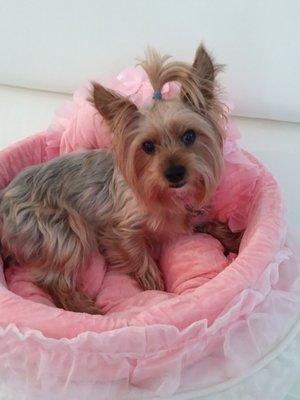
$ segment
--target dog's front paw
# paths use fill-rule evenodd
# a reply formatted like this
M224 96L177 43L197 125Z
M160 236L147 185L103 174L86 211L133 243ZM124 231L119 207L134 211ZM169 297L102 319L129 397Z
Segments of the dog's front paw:
M157 266L154 267L156 268L150 268L141 276L136 276L136 278L142 289L147 290L159 290L163 291L164 289L164 282L162 278L161 274Z
M218 221L213 221L207 223L201 227L201 231L197 229L197 232L201 232L209 234L219 240L224 247L225 251L225 255L231 252L238 254L239 250L240 243L244 232L232 232L229 228L227 224L222 223Z

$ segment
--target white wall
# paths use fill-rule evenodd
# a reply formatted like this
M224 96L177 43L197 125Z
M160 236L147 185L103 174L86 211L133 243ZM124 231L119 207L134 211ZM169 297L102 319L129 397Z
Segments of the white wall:
M212 49L218 61L227 64L227 71L223 79L230 97L236 105L235 114L300 122L300 0L135 0L0 0L0 83L63 92L71 92L81 83L100 74L114 73L126 66L134 63L134 57L141 56L146 45L151 44L163 51L185 60L191 60L195 48L200 40L204 40L208 48Z

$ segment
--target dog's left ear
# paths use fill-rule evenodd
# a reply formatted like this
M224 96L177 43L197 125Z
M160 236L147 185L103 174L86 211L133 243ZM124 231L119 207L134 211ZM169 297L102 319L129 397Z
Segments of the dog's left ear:
M127 98L119 94L112 90L107 89L100 84L96 82L92 82L92 91L90 100L95 107L103 117L107 123L111 126L115 126L122 120L131 121L137 117L138 111L137 106Z
M212 57L209 54L201 42L196 52L193 64L192 63L191 80L192 84L188 86L188 91L183 86L181 95L182 99L188 101L193 107L200 108L200 111L209 110L213 106L216 93L216 77L218 73L222 68L222 66L215 64Z

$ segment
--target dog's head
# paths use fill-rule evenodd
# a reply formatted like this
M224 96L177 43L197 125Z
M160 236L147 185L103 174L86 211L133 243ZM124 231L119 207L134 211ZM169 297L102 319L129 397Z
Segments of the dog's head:
M190 192L197 197L197 203L200 208L209 198L214 191L219 181L223 165L222 146L222 131L220 122L222 109L217 97L215 79L219 68L214 62L201 44L197 51L192 65L180 62L167 62L168 57L162 57L152 49L148 51L146 60L141 63L148 75L154 91L153 102L141 110L127 98L105 88L97 83L93 83L92 102L109 125L113 134L113 149L118 167L126 180L137 196L148 208L159 209L170 206L170 201L178 202L183 192ZM179 98L164 100L161 96L161 90L164 84L172 81L178 82L181 86Z

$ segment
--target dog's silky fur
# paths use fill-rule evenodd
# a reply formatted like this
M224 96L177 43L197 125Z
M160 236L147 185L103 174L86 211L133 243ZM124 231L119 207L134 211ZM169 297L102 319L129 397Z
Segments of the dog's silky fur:
M173 165L182 165L186 171L185 190L193 195L195 204L199 209L207 203L217 187L222 171L223 161L222 150L223 134L221 126L222 108L218 99L215 78L219 69L201 44L197 51L193 65L177 62L170 62L153 50L148 51L146 60L140 63L147 73L154 90L160 91L165 83L175 81L181 85L180 97L169 100L154 100L147 107L139 109L128 99L96 83L92 83L91 101L108 124L112 133L112 149L76 152L56 158L44 164L28 168L15 178L1 194L0 217L2 252L6 260L29 267L35 282L51 294L57 306L70 310L100 313L92 300L82 293L79 278L94 251L103 251L109 265L134 276L144 289L163 289L163 281L158 267L150 255L153 246L175 235L193 232L192 216L179 193L183 189L171 187L165 175L166 168ZM192 130L196 135L195 142L187 146L182 141L183 132ZM151 154L146 153L142 144L149 140L156 148ZM221 232L220 237L229 235L214 222L215 228L207 229L210 233Z

